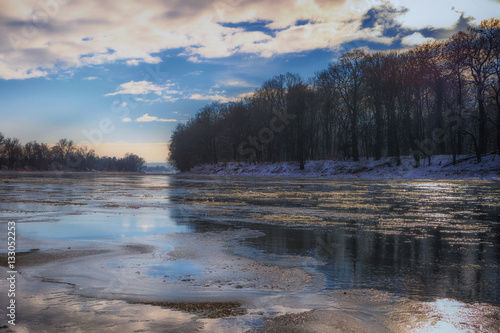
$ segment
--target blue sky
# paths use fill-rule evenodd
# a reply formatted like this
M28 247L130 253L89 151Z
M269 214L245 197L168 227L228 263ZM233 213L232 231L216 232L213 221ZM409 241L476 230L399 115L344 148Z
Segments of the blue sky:
M100 155L114 155L120 158L126 151L138 154L150 162L163 162L167 155L167 145L172 131L177 124L191 118L202 106L213 101L225 102L238 99L252 92L273 75L288 72L299 73L306 79L323 69L343 51L360 47L370 50L404 49L423 42L447 38L455 31L500 13L500 0L459 1L353 0L279 0L271 2L260 0L155 0L129 1L29 0L24 1L2 0L0 4L0 117L0 130L6 137L17 137L24 143L34 140L51 144L64 137L94 149Z

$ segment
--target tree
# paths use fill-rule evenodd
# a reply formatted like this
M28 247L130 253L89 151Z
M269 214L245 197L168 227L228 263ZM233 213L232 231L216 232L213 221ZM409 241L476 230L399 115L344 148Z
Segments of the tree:
M23 154L22 146L17 138L8 138L4 140L4 147L5 155L7 159L7 167L12 170L17 168L21 166Z
M330 80L330 76L327 70L317 72L314 80L315 84L315 92L317 103L318 121L321 127L319 135L321 139L320 145L317 149L321 151L321 158L331 158L334 153L334 145L333 141L335 124L334 119L335 110L338 105L339 97L337 91L333 88L333 84Z
M59 140L57 144L52 147L52 152L54 159L58 164L58 168L67 169L75 168L79 162L75 158L74 152L76 148L72 140L64 138Z
M24 164L28 166L32 169L36 169L36 153L35 148L37 144L36 141L31 141L27 143L26 143L24 147Z
M193 145L194 138L190 135L192 123L191 121L186 124L181 123L177 125L177 126L173 132L171 138L169 149L170 152L169 157L170 162L174 165L174 167L181 171L188 171L197 164L195 161L195 156L196 152L194 150L193 152L194 144Z
M358 119L364 86L363 73L364 61L366 54L363 50L355 50L343 53L338 63L329 67L329 73L335 85L348 112L350 121L350 132L352 155L354 161L359 161L358 140Z
M500 27L500 21L497 19L489 19L481 22L480 26L476 27L472 27L467 30L466 37L466 63L472 77L472 81L475 87L476 96L476 100L478 108L478 115L477 120L479 129L478 132L479 150L481 154L487 153L487 120L485 106L485 92L490 79L494 73L492 69L495 56L499 57L496 51L498 48L498 30Z
M366 80L367 89L371 98L371 104L373 105L375 120L376 133L375 140L375 147L374 154L375 160L379 160L382 156L384 144L384 120L383 97L383 88L382 84L384 75L383 65L386 54L381 52L377 52L367 56L364 76Z
M483 32L492 48L492 53L490 65L492 76L490 83L490 87L496 107L496 122L489 118L488 119L496 128L497 133L496 137L497 153L500 154L500 20L496 19L490 19L482 23L480 27L484 28Z
M382 67L385 74L382 83L384 107L387 115L387 140L388 156L392 157L396 157L398 166L401 162L400 157L399 124L398 115L398 108L397 101L400 87L399 58L398 54L394 53L389 53L383 60Z
M446 59L446 67L449 72L448 76L451 80L454 86L453 90L455 95L454 102L451 103L450 114L453 129L452 134L452 146L453 164L456 164L456 155L462 154L463 146L463 140L460 132L463 128L464 100L466 85L466 72L467 68L466 63L466 46L467 38L466 34L462 32L458 32L451 37L446 43L444 47L444 55Z
M4 143L5 139L4 135L0 132L0 169L3 164L4 155L5 155Z
M137 155L136 155L132 153L127 153L124 158L123 158L119 160L119 164L121 165L120 170L125 171L140 171L142 167L145 163L145 160Z
M35 165L35 169L38 170L48 170L50 164L53 158L52 157L50 149L47 144L43 143L35 143L34 145Z
M78 171L92 170L95 166L97 160L94 149L90 149L85 146L81 147L77 147L71 152L69 152L66 158L66 164L72 168Z
M309 139L308 132L308 123L311 119L308 115L309 111L308 100L308 91L307 87L303 82L299 75L287 73L286 77L287 87L287 114L290 114L294 116L293 126L295 129L295 135L293 139L295 143L295 158L299 163L299 169L304 171L305 165L305 157Z

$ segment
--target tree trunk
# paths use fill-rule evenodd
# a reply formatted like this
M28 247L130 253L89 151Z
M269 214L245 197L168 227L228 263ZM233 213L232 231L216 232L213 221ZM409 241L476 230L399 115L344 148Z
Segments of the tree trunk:
M396 157L398 161L398 166L400 163L400 155L398 139L398 128L396 119L395 108L396 108L394 99L391 96L387 106L388 122L387 134L388 142L388 155L391 157Z
M496 123L497 131L497 154L500 155L500 90L499 88L496 92L496 96L497 114L497 125Z
M478 86L477 91L477 96L479 111L479 139L478 137L479 145L479 150L480 154L484 154L487 152L487 148L486 125L486 117L482 90L483 90L481 86Z
M382 156L383 142L384 141L383 136L383 126L384 124L383 119L382 108L381 104L378 100L375 104L375 114L376 130L375 151L375 160L379 160Z
M457 127L459 130L462 126L463 102L462 81L460 76L459 75L458 84L459 82L458 89L458 117L457 121L458 121ZM462 136L457 130L456 135L456 151L457 155L463 154L462 153L463 148L463 143Z
M442 80L438 80L436 84L436 103L434 113L434 129L441 131L444 131L443 120L443 113L442 115L444 89ZM445 141L441 142L438 142L438 153L442 155L445 151Z
M351 122L351 138L352 144L353 160L355 161L359 161L358 141L357 126L357 110L353 110L353 112Z

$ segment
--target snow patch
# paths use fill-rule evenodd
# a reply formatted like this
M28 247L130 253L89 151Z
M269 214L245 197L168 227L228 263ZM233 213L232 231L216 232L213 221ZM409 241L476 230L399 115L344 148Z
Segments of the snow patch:
M183 174L195 175L246 176L259 176L324 177L353 178L395 178L418 179L481 179L500 180L500 155L490 154L482 157L482 161L478 164L474 156L468 155L457 156L457 164L452 165L452 157L448 155L431 156L430 163L428 159L422 159L420 166L416 167L414 158L410 156L401 157L401 164L397 166L397 160L393 158L383 158L377 161L371 158L363 158L357 162L350 160L328 160L308 161L305 165L305 170L299 170L298 162L261 163L257 164L249 162L232 162L198 166Z

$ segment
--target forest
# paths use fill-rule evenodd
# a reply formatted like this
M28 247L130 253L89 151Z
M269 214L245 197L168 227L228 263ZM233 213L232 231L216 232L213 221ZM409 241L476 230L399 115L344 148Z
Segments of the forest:
M231 161L271 162L296 161L303 170L307 160L332 159L350 159L357 162L361 157L378 159L391 156L399 164L401 156L413 156L417 168L425 157L430 164L432 155L451 155L455 164L459 155L473 154L478 162L487 153L500 153L500 20L492 18L455 34L446 40L423 44L403 51L370 52L360 49L345 52L325 69L316 73L313 78L307 79L291 73L275 76L266 81L250 96L235 102L209 104L200 109L192 119L177 126L171 137L169 160L181 171L186 171L197 165Z
M78 146L74 144L72 140L64 139L59 140L58 143L50 147L48 144L31 141L22 146L18 138L6 138L0 132L0 169L14 170L47 171L89 171L93 170L106 171L140 171L145 163L144 159L134 154L128 153L123 158L109 157L100 157L95 154L95 151L84 146Z

